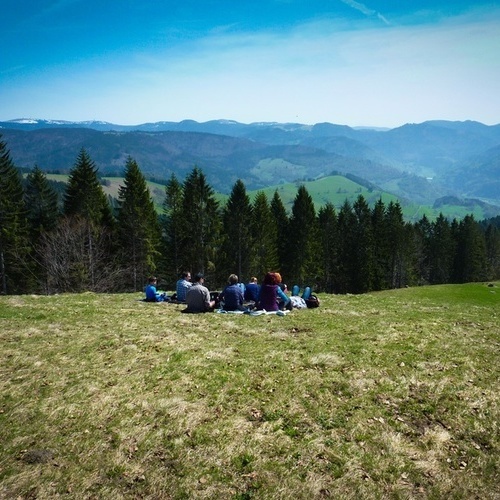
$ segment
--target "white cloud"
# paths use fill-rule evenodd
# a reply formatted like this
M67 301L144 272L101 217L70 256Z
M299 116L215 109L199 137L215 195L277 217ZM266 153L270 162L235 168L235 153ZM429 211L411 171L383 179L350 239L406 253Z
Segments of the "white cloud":
M363 4L354 0L339 0L354 9L359 11L365 15L370 17L375 16L385 23L385 24L390 25L389 21L380 13L374 10L369 8Z

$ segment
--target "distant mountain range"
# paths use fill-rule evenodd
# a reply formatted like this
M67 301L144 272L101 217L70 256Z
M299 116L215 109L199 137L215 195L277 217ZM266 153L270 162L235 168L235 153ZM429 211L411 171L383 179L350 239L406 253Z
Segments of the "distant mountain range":
M166 180L174 172L180 181L196 165L202 169L211 185L220 192L228 193L237 179L241 179L249 190L260 189L276 184L316 179L336 173L355 176L413 203L432 204L443 197L476 198L500 208L500 125L489 126L476 122L429 121L418 124L409 124L393 129L354 128L328 123L309 125L294 123L258 123L246 124L225 120L218 120L201 123L193 121L147 123L135 126L126 126L100 122L75 122L19 119L0 123L0 132L17 167L31 168L35 165L46 171L68 172L82 147L87 150L103 175L121 175L125 161L129 155L135 159L146 177Z

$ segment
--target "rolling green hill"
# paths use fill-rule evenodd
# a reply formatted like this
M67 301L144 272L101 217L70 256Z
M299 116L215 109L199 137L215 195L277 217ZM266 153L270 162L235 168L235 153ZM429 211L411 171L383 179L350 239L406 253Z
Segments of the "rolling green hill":
M375 187L367 187L341 175L333 175L310 181L278 184L259 190L248 190L251 201L260 190L266 194L269 202L277 191L286 209L291 210L299 185L303 184L311 195L317 211L328 202L332 203L338 211L347 199L352 205L360 194L365 198L370 206L381 198L386 205L392 202L399 201L402 207L403 215L407 221L416 222L426 215L428 219L433 220L441 213L446 217L461 219L468 214L472 214L477 221L494 216L482 202L473 200L463 201L456 198L449 198L441 204L437 203L432 206L412 203L400 199L394 195ZM165 195L165 186L159 183L147 181L152 198L158 211L161 211ZM103 188L105 193L117 199L119 187L123 182L123 177L103 177L104 184ZM48 179L63 182L67 181L68 176L63 174L47 174ZM216 193L216 198L223 204L228 198L227 194Z

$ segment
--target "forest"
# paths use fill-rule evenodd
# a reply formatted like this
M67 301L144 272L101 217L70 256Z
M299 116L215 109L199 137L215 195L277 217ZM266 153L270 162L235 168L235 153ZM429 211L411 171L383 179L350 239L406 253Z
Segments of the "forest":
M261 279L268 270L280 271L285 283L311 286L316 292L351 294L411 286L494 280L500 278L500 217L478 222L469 214L461 220L448 220L442 214L433 221L424 216L416 223L405 222L399 202L390 202L387 206L380 200L371 208L361 194L353 204L347 201L338 209L328 202L317 211L306 188L300 184L290 212L286 210L277 190L271 199L260 191L251 202L242 180L236 181L226 202L221 205L201 169L195 166L183 180L171 175L165 186L165 197L160 214L156 209L139 165L130 155L124 165L124 180L116 200L104 194L95 162L83 147L77 155L61 197L37 165L24 178L11 157L7 143L0 137L0 294L45 294L91 292L136 292L142 290L149 275L157 275L161 289L172 291L181 271L204 272L207 286L213 290L221 289L230 273L236 273L243 282L254 276Z

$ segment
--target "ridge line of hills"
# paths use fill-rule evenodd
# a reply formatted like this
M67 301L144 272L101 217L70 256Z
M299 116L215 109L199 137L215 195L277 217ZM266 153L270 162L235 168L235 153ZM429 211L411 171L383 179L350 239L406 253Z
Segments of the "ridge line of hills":
M398 197L403 203L425 205L441 204L445 199L461 200L468 206L473 198L482 203L487 217L500 214L500 125L485 125L475 121L455 122L438 120L406 125L392 129L353 128L348 126L322 123L312 125L267 122L244 124L229 120L214 120L202 123L192 121L147 123L135 126L125 126L96 121L88 122L20 119L0 122L0 132L17 167L32 169L35 164L45 171L65 173L72 167L79 151L84 146L104 176L120 176L127 156L134 158L147 178L166 179L173 173L181 180L196 165L203 170L208 180L217 191L228 193L237 179L241 179L249 190L263 189L276 185L317 180L339 174L348 175Z

